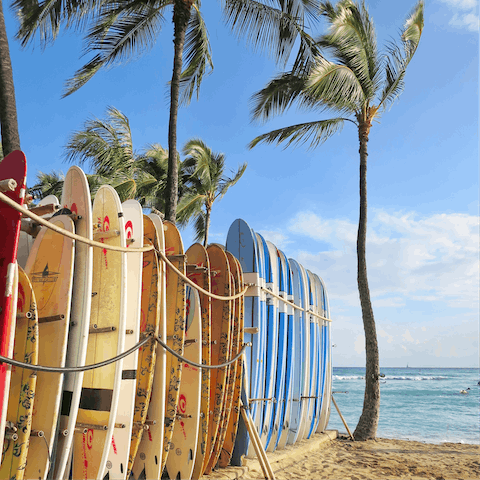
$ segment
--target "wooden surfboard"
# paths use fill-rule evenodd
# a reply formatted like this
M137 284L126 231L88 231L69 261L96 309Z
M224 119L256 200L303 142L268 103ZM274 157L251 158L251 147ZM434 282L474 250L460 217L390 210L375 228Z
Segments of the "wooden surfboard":
M212 341L211 358L212 366L224 363L228 360L230 351L231 311L231 301L212 299L211 337ZM207 439L206 456L207 460L204 467L208 467L208 462L211 457L220 425L226 387L227 373L226 368L212 370L210 376L210 406L209 431ZM231 295L230 270L225 252L221 246L214 244L207 246L211 272L211 287L214 294L222 296L227 296Z
M115 423L121 427L115 428L112 438L106 465L102 478L108 473L110 480L121 480L125 478L128 469L129 455L131 441L136 393L136 382L139 352L137 350L123 359L122 376L119 400ZM143 253L137 252L132 252L125 255L127 272L126 283L126 308L125 339L124 350L130 349L139 341L142 280ZM137 200L128 200L122 203L122 209L124 217L125 233L127 248L142 248L144 236L143 209Z
M226 429L226 433L218 462L219 467L224 467L229 466L235 443L240 415L240 399L242 386L243 370L243 362L240 358L234 365L235 369L234 385L233 396L229 421ZM236 325L238 325L232 351L233 356L237 355L243 347L244 331L244 297L242 296L235 300ZM227 251L227 256L231 270L233 272L236 293L243 290L244 281L243 280L243 274L240 263L231 253Z
M14 282L18 244L19 239L21 214L0 200L0 232L2 232L2 242L0 242L0 355L11 357L13 353L13 348L15 325L16 307L14 299ZM23 205L25 194L26 160L24 153L17 150L6 156L0 163L0 180L12 179L17 183L14 192L6 192L7 196L16 201L19 205ZM11 367L1 363L0 368L0 445L3 445L3 441L5 429L5 421L7 413Z
M7 417L7 424L10 428L3 445L2 462L0 468L0 478L12 480L23 480L30 437L36 382L36 372L20 368L14 368L12 372L10 387L9 401ZM31 283L22 268L18 266L18 294L16 314L17 318L15 333L14 359L34 365L38 363L38 333L37 310L35 299ZM17 436L16 440L13 434Z
M204 473L206 475L210 474L217 464L224 442L231 413L236 376L235 364L231 364L226 367L226 376L225 391L221 415L221 421L210 458ZM229 301L230 305L230 345L227 359L230 360L234 356L238 345L239 319L237 311L238 306L238 302L234 301ZM237 292L236 281L232 272L232 267L236 268L235 262L230 260L229 256L235 259L231 253L225 251L230 269L230 276L231 296Z
M192 478L198 478L202 475L204 462L208 431L210 392L210 369L202 369L201 403L200 408L200 423L195 461ZM210 280L210 267L206 249L200 243L194 243L186 252L188 264L187 267L187 276L198 285L205 290L210 291L211 287ZM202 321L202 364L211 365L211 298L203 293L199 292Z
M93 256L93 247L77 241L75 247L75 256L71 311L72 321L69 328L67 352L65 365L69 367L85 365L91 309ZM65 373L64 380L60 419L57 454L54 478L63 478L67 466L70 462L72 445L83 380L83 372L75 373ZM68 209L78 216L75 225L76 234L80 235L90 240L93 239L92 220L92 207L89 187L87 179L83 171L78 166L72 166L65 176L61 206ZM50 195L44 199L45 204L55 204L56 197Z
M130 443L128 467L126 478L128 478L133 467L135 457L145 429L149 429L147 422L147 413L151 396L155 367L157 344L153 340L139 350L136 380L136 392L132 434ZM141 311L140 334L142 338L146 335L158 335L160 317L159 277L157 255L154 250L143 253L141 300ZM143 214L143 246L154 245L157 249L161 248L154 222L147 216Z
M162 473L161 461L163 452L166 380L166 365L167 357L166 352L163 348L157 347L152 390L146 418L149 430L145 430L141 436L136 455L133 451L135 440L132 436L131 455L134 461L132 471L134 479L149 479L158 480ZM159 325L158 335L165 340L167 336L166 329L166 264L162 261L158 261L158 291ZM163 223L159 216L151 213L148 217L153 222L156 232L156 237L159 243L159 250L165 253L165 241Z
M73 444L72 479L102 479L115 425L122 375L122 360L84 373L81 395ZM93 271L92 300L86 364L94 364L116 356L124 351L125 335L125 302L126 270L125 253L98 248L94 248L93 257ZM122 209L118 194L111 186L103 185L97 191L93 205L94 238L106 244L125 247L125 229Z
M20 267L24 268L28 259L29 253L33 245L35 238L21 230L20 233L18 246L17 261ZM48 205L60 206L58 198L54 195L48 195L38 202L37 207L42 207ZM47 219L51 218L53 215L53 213L49 213L41 216L42 218ZM32 222L28 217L23 220L25 221Z
M182 372L177 410L177 415L170 445L170 451L165 465L170 479L175 480L189 480L192 476L194 465L198 436L201 397L200 393L202 380L201 369L184 362ZM192 286L186 286L186 313L184 357L196 363L201 363L202 343L201 333L202 325L200 299L197 291Z
M38 364L56 367L65 367L70 316L71 299L73 280L74 250L74 241L43 226L30 252L25 271L31 281L37 305L39 329ZM46 478L50 468L54 467L57 445L57 431L63 388L63 374L56 373L38 372L36 390L39 394L35 398L32 421L32 431L43 431L43 437L31 435L25 475L26 478ZM75 229L73 221L69 216L61 215L52 218L49 222L73 233Z
M167 302L166 306L167 324L167 344L181 356L184 352L185 326L185 281L171 269L167 267L166 274L166 296ZM170 448L170 443L172 436L176 418L182 369L182 362L171 354L167 354L166 402L165 407L164 439L161 466L163 472ZM185 274L185 258L183 244L179 231L173 223L165 221L164 226L166 255L181 273Z

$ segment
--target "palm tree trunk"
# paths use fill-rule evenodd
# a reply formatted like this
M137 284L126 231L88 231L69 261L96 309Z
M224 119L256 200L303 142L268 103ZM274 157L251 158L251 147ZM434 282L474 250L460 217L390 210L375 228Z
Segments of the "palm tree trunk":
M180 82L183 60L183 53L186 31L190 16L190 10L194 0L175 0L173 10L174 36L174 60L171 84L168 142L169 149L167 181L166 190L166 210L165 215L167 219L175 224L178 195L178 178L177 145L177 124L179 97Z
M206 208L205 225L205 230L204 245L205 249L208 245L208 236L210 224L211 214L211 205L210 208L207 204Z
M20 141L18 129L18 125L13 76L9 47L4 17L2 0L0 0L0 113L1 135L1 140L4 157L13 151L20 149Z
M375 438L378 425L380 406L379 361L379 356L375 322L371 302L367 276L366 259L367 202L367 145L369 132L371 125L370 121L364 121L359 124L360 158L360 214L357 241L357 260L358 264L357 275L357 280L362 312L365 335L366 351L366 360L365 391L363 409L362 413L354 433L354 439L359 440L365 440Z

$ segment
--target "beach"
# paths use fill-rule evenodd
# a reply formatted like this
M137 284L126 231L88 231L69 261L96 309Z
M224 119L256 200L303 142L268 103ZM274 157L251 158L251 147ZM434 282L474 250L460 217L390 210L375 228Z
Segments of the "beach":
M411 480L425 479L440 480L467 480L480 478L480 445L452 443L432 444L415 441L387 439L379 439L363 442L353 442L346 436L331 431L326 434L317 435L283 451L267 455L277 480L293 480L297 479L322 480L400 479ZM246 467L220 469L207 478L218 479L228 479L241 478L247 480L264 479L260 466L256 460L247 460Z

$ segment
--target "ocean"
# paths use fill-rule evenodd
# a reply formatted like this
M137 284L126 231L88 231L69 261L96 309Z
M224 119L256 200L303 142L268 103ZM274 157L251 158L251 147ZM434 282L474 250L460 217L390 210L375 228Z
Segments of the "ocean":
M413 440L431 443L441 443L446 442L472 444L480 444L480 416L479 401L480 395L479 370L475 368L411 368L380 368L381 373L385 375L381 380L381 401L380 416L377 436L383 438ZM352 433L356 426L363 407L365 368L333 367L333 391L346 393L335 393L334 397ZM328 428L347 433L333 403ZM467 393L460 393L464 389Z

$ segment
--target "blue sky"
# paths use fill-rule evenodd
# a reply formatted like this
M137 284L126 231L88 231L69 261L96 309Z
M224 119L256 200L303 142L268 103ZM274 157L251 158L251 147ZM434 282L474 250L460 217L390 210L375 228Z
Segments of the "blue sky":
M379 339L381 366L477 367L478 361L479 270L478 265L479 228L478 53L478 0L426 0L424 37L407 73L405 91L389 111L372 127L369 144L368 191L369 213L367 254L369 279ZM219 2L204 1L202 9L209 30L215 68L202 85L199 99L179 112L179 148L192 137L201 137L213 150L224 152L232 171L245 161L249 163L243 179L214 207L210 240L224 244L229 225L239 217L309 269L319 274L327 284L333 320L334 366L364 366L364 338L356 282L355 240L358 217L358 139L352 124L314 151L304 147L285 149L262 145L248 151L246 145L261 132L319 117L294 110L263 125L250 122L251 96L279 71L271 59L248 48L222 25ZM69 135L93 115L103 119L107 106L115 106L130 118L135 148L139 151L151 142L167 146L168 104L167 83L171 75L173 46L171 22L168 17L156 45L141 57L97 74L86 86L66 99L60 99L64 83L89 57L82 57L81 36L71 32L62 33L55 44L43 50L37 44L22 50L14 37L17 26L12 12L7 9L6 16L14 74L21 143L28 160L28 185L34 185L37 171L68 170L61 158ZM370 0L366 2L377 27L379 46L395 37L415 2ZM182 231L185 247L193 243L191 229Z

